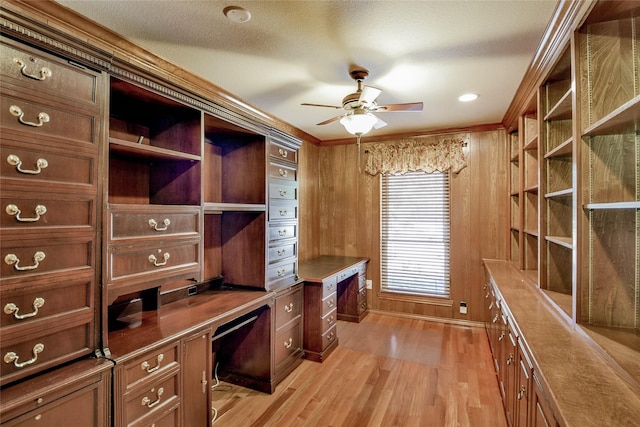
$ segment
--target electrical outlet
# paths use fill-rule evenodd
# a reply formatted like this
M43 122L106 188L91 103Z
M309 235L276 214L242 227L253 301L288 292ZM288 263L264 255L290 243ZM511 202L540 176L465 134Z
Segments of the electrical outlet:
M366 288L368 289L372 289L372 280L366 280Z
M460 313L463 314L467 314L467 303L465 302L460 302Z

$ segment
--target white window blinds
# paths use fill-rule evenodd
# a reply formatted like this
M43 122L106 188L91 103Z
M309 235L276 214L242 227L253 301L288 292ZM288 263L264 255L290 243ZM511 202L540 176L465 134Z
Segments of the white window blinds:
M450 226L449 203L449 173L435 173L411 172L404 175L395 175L381 176L381 286L383 291L442 297L449 297L450 287Z

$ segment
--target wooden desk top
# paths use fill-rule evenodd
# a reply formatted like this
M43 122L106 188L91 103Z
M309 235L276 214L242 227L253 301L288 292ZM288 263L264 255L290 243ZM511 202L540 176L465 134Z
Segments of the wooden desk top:
M361 257L337 256L329 256L325 255L299 263L299 275L303 280L311 282L322 282L322 280L339 272L345 269L364 262L368 262L369 258Z

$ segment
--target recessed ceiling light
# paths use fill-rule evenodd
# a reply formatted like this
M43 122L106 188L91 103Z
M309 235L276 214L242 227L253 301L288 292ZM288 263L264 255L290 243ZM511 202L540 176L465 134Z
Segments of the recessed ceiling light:
M464 94L458 97L458 100L462 102L468 102L473 101L477 99L479 95L474 93L466 93L468 94Z
M241 7L235 6L227 6L223 11L226 17L233 22L242 23L246 22L250 20L251 16L250 12Z

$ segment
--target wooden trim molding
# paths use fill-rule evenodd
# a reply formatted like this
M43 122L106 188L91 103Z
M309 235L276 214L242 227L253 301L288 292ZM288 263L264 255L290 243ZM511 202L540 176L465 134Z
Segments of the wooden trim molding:
M435 305L433 306L453 307L453 300L449 299L423 296L380 291L377 295L379 300L385 300L400 301L418 304Z

